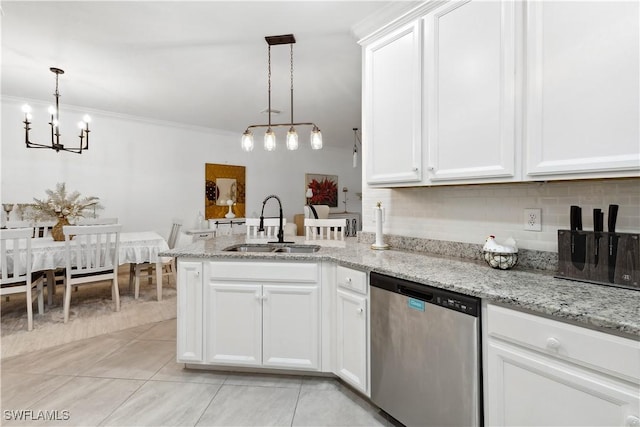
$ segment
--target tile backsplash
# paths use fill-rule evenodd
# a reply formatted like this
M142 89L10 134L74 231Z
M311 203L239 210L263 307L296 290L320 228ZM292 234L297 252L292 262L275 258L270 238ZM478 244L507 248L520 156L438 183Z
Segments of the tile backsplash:
M570 205L582 206L584 230L593 230L592 209L601 208L605 214L604 222L606 231L608 204L620 205L616 230L622 232L640 232L640 178L613 179L497 184L379 189L363 186L363 231L375 232L373 209L377 201L381 201L386 210L384 228L385 234L441 240L483 244L487 236L493 234L499 242L510 236L515 239L519 247L533 250L557 252L557 229L569 229ZM524 212L525 208L540 208L542 212L542 231L524 231Z

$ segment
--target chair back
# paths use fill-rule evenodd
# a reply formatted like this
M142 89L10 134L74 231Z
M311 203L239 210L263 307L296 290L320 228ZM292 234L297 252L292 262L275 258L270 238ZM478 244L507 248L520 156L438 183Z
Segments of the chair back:
M180 230L182 226L182 220L174 218L172 222L172 226L167 243L168 243L169 249L174 249L179 235Z
M33 237L38 238L51 237L51 231L53 227L58 221L42 221L40 222L36 222L33 226L33 230L34 232Z
M260 220L259 218L246 218L245 222L246 228L246 233L247 237L251 238L266 237L277 237L279 228L279 218L265 218L263 223L264 227L264 236L260 235L258 232ZM286 224L286 218L283 218L283 229Z
M21 228L32 228L32 238L38 238L47 237L51 236L51 231L52 227L56 224L56 221L42 221L38 222L26 221L8 221L6 224L6 228L10 229Z
M66 275L69 280L78 277L91 276L91 279L85 281L96 281L96 275L105 276L98 279L111 279L117 270L119 262L119 241L122 224L113 225L94 225L64 226L63 231L65 238L66 264Z
M346 224L347 219L319 219L305 218L304 222L305 234L305 240L344 240Z
M327 219L329 215L330 211L330 207L327 205L312 205L318 215L317 219ZM306 218L316 219L312 211L308 205L303 206L305 217Z
M18 284L31 284L31 243L33 228L16 228L14 229L0 229L0 285L3 287Z
M76 221L75 225L97 225L118 224L118 221L119 222L117 217L113 217L115 218L81 218L77 221Z

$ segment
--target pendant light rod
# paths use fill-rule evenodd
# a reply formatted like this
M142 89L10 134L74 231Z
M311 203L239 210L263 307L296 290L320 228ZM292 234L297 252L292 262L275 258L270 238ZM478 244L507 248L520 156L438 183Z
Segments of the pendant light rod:
M271 112L272 114L271 105L271 44L269 44L268 49L268 122L269 130L271 127Z
M290 47L290 107L291 126L293 127L294 119L293 120L294 115L293 104L294 95L293 80L293 44L291 44Z

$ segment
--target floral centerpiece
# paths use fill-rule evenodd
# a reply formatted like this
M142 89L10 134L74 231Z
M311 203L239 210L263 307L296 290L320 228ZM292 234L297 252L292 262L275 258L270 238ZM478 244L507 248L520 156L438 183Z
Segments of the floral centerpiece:
M36 221L56 219L59 221L54 225L51 232L53 239L57 241L64 241L64 235L61 227L66 225L70 225L69 219L74 220L84 217L87 209L91 207L93 214L98 209L103 209L99 202L99 198L94 196L86 197L81 197L79 192L75 191L68 193L66 189L65 183L58 183L55 190L46 190L47 199L40 199L34 198L35 203L31 205L30 218Z

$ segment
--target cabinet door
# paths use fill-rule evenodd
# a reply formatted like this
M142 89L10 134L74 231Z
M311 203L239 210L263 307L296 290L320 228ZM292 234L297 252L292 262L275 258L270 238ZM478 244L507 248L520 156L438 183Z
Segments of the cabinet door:
M365 296L358 295L338 288L337 296L337 375L357 389L368 395L368 370L367 355L368 351L367 332L367 301Z
M638 388L624 382L556 360L522 348L505 344L491 339L488 344L488 396L486 400L488 404L488 425L497 426L543 426L547 425L562 426L617 426L631 425L638 420L640 401Z
M640 126L638 118L640 114L639 50L640 3L636 1L572 1L568 2L528 1L526 13L526 70L527 74L525 140L526 171L529 179L613 176L636 176L640 166Z
M221 364L260 366L262 361L262 289L260 284L239 284L209 283L206 288L205 305L207 307L205 328L206 344L206 356L207 362Z
M483 182L513 181L516 172L515 107L515 9L513 0L497 1L473 0L448 4L428 14L425 18L425 62L426 138L428 150L427 168L428 179L433 184L441 181L472 180Z
M281 285L263 285L263 367L282 367L315 370L319 369L319 335L320 331L318 286Z
M203 337L202 321L203 299L202 300L203 290L203 266L202 262L196 262L178 261L177 270L177 358L179 362L203 362L203 349L202 345Z
M366 175L367 182L371 184L400 184L421 181L421 45L420 22L417 21L388 35L365 47L364 55L363 110L363 146L365 151Z

